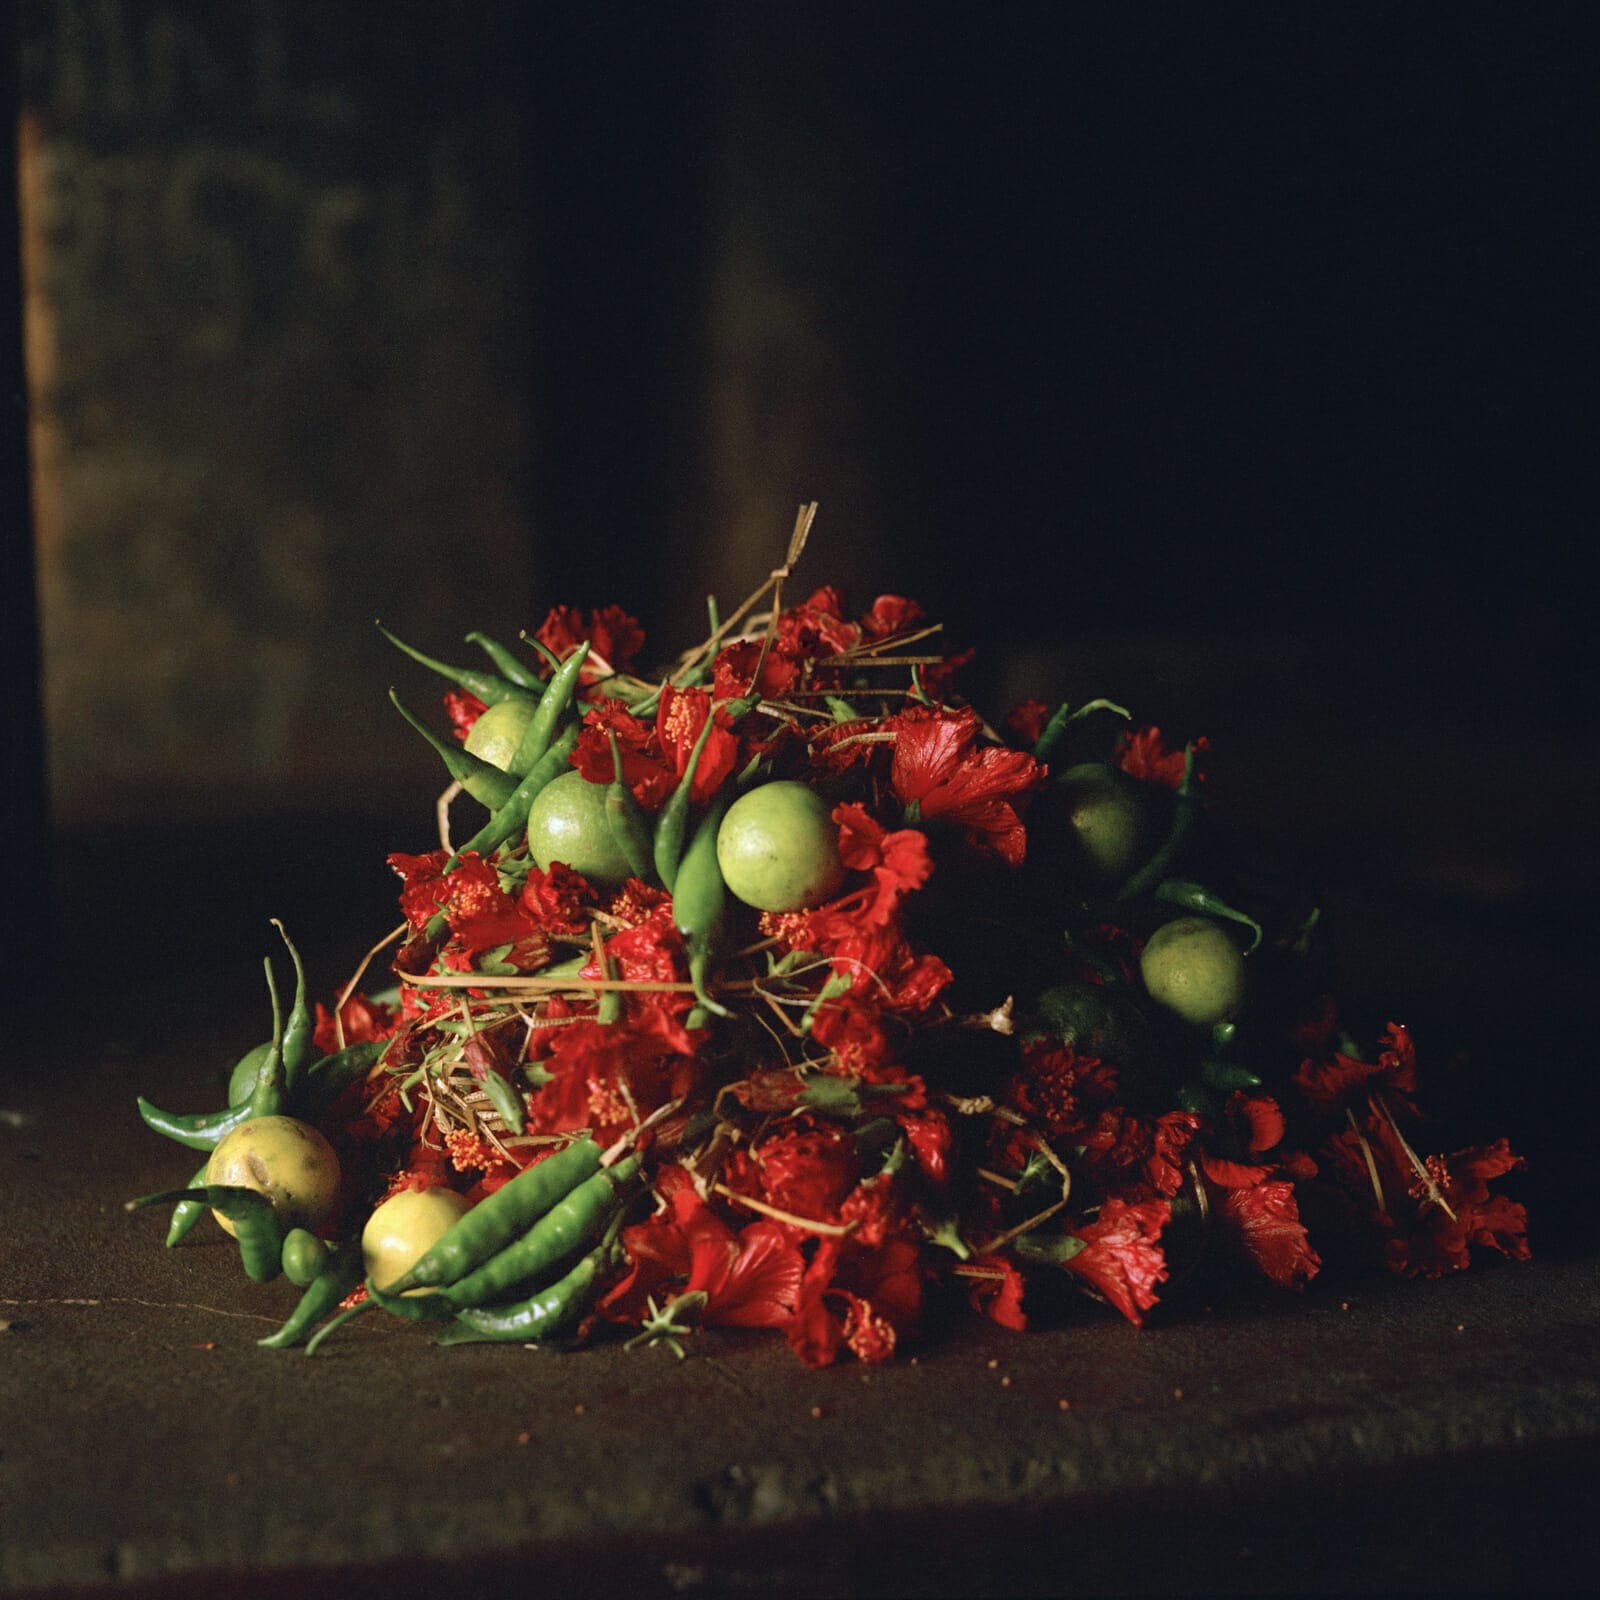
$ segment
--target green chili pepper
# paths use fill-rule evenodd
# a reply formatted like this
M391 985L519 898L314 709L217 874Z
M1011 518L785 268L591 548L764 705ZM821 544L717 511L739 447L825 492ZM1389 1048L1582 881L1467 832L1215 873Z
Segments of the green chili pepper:
M361 1281L364 1273L364 1261L359 1241L349 1241L331 1253L314 1279L308 1286L290 1316L276 1332L258 1340L258 1344L268 1348L290 1348L303 1342L313 1327L340 1304Z
M437 1343L533 1341L555 1334L582 1315L601 1274L611 1261L614 1242L608 1238L586 1255L557 1282L526 1299L505 1306L469 1308L456 1312L456 1327L440 1337Z
M166 1242L167 1248L173 1248L181 1242L209 1208L201 1198L176 1202L171 1216ZM190 1190L204 1186L208 1175L209 1157L191 1178L189 1185Z
M517 1239L503 1247L471 1273L434 1293L404 1293L392 1285L380 1290L368 1279L368 1294L384 1309L414 1321L448 1320L462 1310L481 1306L524 1286L595 1239L617 1214L616 1194L639 1173L640 1157L634 1156L594 1173L575 1187Z
M386 1286L386 1293L394 1297L409 1289L452 1284L476 1268L533 1225L535 1221L599 1167L601 1151L593 1140L584 1138L523 1171L468 1211L403 1275Z
M597 1237L611 1219L617 1194L639 1174L640 1158L635 1155L595 1172L577 1185L519 1238L505 1246L472 1272L441 1290L439 1297L454 1311L482 1306L530 1282Z
M500 1073L490 1068L485 1071L483 1086L493 1107L513 1135L519 1135L524 1131L526 1107L521 1097Z
M314 1282L327 1262L330 1253L327 1243L306 1229L297 1227L290 1230L284 1235L281 1251L281 1265L284 1275L297 1287L305 1288Z
M713 704L692 750L684 771L656 820L653 847L654 864L661 883L671 892L674 888L687 834L692 787L701 754L707 742L714 722L715 708Z
M581 673L591 645L584 640L553 675L518 745L511 762L511 769L522 774L533 770L550 749L559 722L571 703L579 685Z
M413 659L466 690L489 706L507 700L533 701L536 697L518 685L499 675L449 665L426 655L407 644L383 627L380 622L379 630L390 642Z
M1187 910L1239 923L1249 928L1252 934L1251 942L1244 954L1250 954L1260 945L1264 932L1260 924L1246 913L1234 907L1204 885L1190 880L1166 879L1157 885L1154 891L1155 898Z
M721 823L734 794L727 785L719 793L698 826L678 870L673 895L673 911L676 927L688 942L689 972L698 1004L717 1015L727 1017L732 1013L706 993L706 982L722 927L728 894L717 857L716 840Z
M478 630L465 635L465 642L474 644L484 651L506 680L536 697L543 694L545 687L544 680L517 657L510 648Z
M606 792L606 813L611 832L635 876L648 881L653 875L651 826L624 777L622 760L616 735L613 730L609 735L615 777Z
M474 851L486 855L526 827L530 808L538 795L550 781L567 769L580 729L573 723L558 737L545 755L521 781L508 799L478 831L475 835L459 848L446 865L447 871L453 868L465 852Z
M1262 1081L1260 1076L1237 1064L1211 1057L1202 1062L1200 1074L1201 1081L1206 1087L1224 1092L1260 1088Z
M431 730L403 704L392 687L388 696L402 715L429 743L441 757L452 778L461 784L467 793L492 810L504 803L516 786L518 779L462 747L444 740Z
M1124 900L1151 892L1163 881L1198 819L1200 808L1199 787L1195 777L1195 748L1192 742L1186 746L1183 773L1178 787L1174 811L1167 835L1152 856L1126 880L1117 891L1115 899Z
M1074 710L1064 701L1049 720L1029 752L1036 762L1047 763L1059 747L1070 725L1097 710L1110 711L1129 721L1132 717L1128 710L1106 699L1101 698L1090 701Z
M209 1184L161 1192L126 1202L125 1209L133 1210L160 1203L199 1202L233 1222L245 1270L254 1282L269 1282L280 1274L284 1229L268 1197L253 1189L241 1186Z
M324 1057L314 1064L304 1083L294 1113L307 1121L315 1122L349 1086L365 1077L387 1049L391 1041L384 1039L357 1042L334 1054Z
M256 1117L279 1114L283 1110L284 1096L282 1051L284 1034L275 977L269 957L264 963L273 1013L273 1036L261 1061L249 1099L218 1112L194 1114L170 1114L140 1096L136 1101L141 1118L152 1130L194 1149L211 1149L239 1125Z
M282 1037L283 1096L287 1099L292 1097L312 1058L314 1021L309 1003L304 967L299 952L289 938L282 922L274 917L273 921L290 955L296 978L295 994Z

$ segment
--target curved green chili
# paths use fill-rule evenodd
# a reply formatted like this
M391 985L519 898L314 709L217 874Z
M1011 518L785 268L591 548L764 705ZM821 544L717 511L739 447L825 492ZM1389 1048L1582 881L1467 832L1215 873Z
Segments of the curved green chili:
M309 1002L304 967L299 953L279 918L273 921L290 955L296 977L296 986L292 1004L282 1035L283 1095L287 1098L291 1097L312 1060L314 1021Z
M701 754L707 742L714 722L715 706L713 702L691 752L682 775L656 819L653 846L653 861L660 880L670 893L674 890L687 834L692 787Z
M164 1111L139 1095L136 1102L142 1120L154 1131L195 1149L212 1149L231 1131L254 1117L281 1114L284 1104L283 1044L284 1032L276 983L270 957L264 962L273 1015L273 1034L248 1100L217 1112L194 1114L177 1114Z
M174 1248L184 1239L209 1208L202 1198L178 1201L174 1206L165 1243L167 1248ZM192 1177L189 1184L191 1190L204 1186L208 1175L209 1156Z
M609 1237L586 1255L557 1282L526 1299L506 1306L467 1308L456 1312L456 1327L440 1337L439 1344L482 1341L531 1341L546 1337L569 1325L584 1312L602 1271L610 1262L613 1246Z
M653 846L651 826L631 789L624 779L622 759L616 735L613 730L609 735L614 771L613 781L607 788L605 806L607 819L613 839L622 851L634 875L647 881L652 875Z
M410 657L490 705L507 700L533 701L536 697L507 679L495 674L449 665L424 654L401 640L379 623L378 628L385 638Z
M601 1151L594 1141L585 1137L526 1169L468 1211L401 1276L384 1287L391 1298L409 1289L452 1284L478 1267L524 1231L599 1167Z
M348 1045L343 1050L324 1057L313 1065L304 1082L295 1107L295 1114L307 1121L316 1121L346 1089L366 1076L392 1042L388 1039L361 1041Z
M553 675L517 747L510 764L513 771L525 774L534 769L550 749L560 720L570 705L579 685L581 672L590 651L589 641L583 641Z
M727 893L717 856L716 841L720 825L733 796L731 788L724 786L700 822L679 867L673 897L674 924L687 941L689 974L698 1004L717 1015L727 1017L731 1012L707 994L706 984L725 913Z
M1198 882L1180 879L1165 879L1154 888L1155 898L1187 910L1238 923L1250 929L1252 936L1250 944L1244 953L1248 955L1259 946L1263 937L1263 930L1259 922L1227 902L1218 894Z
M290 1316L276 1332L256 1341L262 1346L269 1348L289 1348L304 1342L313 1327L325 1316L334 1311L361 1281L364 1274L363 1256L359 1241L349 1241L332 1252L312 1282L308 1285Z
M1199 787L1195 775L1195 747L1192 742L1186 746L1184 765L1172 818L1167 834L1153 855L1125 881L1116 892L1116 899L1125 900L1150 892L1163 881L1198 819L1200 808Z
M439 1291L439 1297L455 1311L483 1306L529 1282L599 1236L612 1217L617 1194L638 1175L641 1160L636 1154L598 1171L576 1186L520 1238L510 1243L470 1273Z
M490 659L505 679L536 698L544 693L545 683L541 677L516 656L510 648L480 631L472 631L465 636L465 642L477 645Z
M284 1230L268 1196L245 1186L207 1184L155 1193L125 1203L125 1210L133 1210L160 1203L200 1202L233 1223L242 1260L248 1275L256 1282L269 1282L280 1274Z
M545 755L521 781L508 799L472 837L458 849L447 864L446 871L455 866L465 852L474 851L486 855L526 827L530 808L538 795L549 782L566 770L579 733L578 724L571 724L555 741Z
M516 787L517 778L465 749L442 738L429 728L404 705L392 687L388 697L411 726L422 735L441 757L450 775L468 794L493 810L504 802Z

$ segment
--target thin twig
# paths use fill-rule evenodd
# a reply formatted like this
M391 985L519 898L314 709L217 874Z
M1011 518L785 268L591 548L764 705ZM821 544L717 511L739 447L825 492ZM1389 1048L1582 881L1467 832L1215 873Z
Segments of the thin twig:
M362 959L355 972L337 998L335 1009L335 1021L337 1041L340 1051L346 1047L342 1016L342 1010L359 983L370 963L379 952L399 939L407 930L408 924L403 922L368 951Z
M735 1203L768 1217L816 1234L832 1237L843 1237L854 1231L858 1224L855 1219L845 1224L832 1224L802 1217L775 1207L734 1190L719 1181L710 1185L713 1190Z

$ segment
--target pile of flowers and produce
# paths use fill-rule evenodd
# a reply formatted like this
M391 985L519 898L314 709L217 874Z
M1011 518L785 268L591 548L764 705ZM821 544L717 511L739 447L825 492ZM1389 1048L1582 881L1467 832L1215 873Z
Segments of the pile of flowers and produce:
M994 726L958 693L962 663L914 601L887 594L856 615L826 586L793 603L787 593L816 508L803 509L782 567L661 674L637 670L645 637L629 615L558 607L514 646L472 633L473 667L438 662L395 638L420 679L449 682L436 715L394 702L444 761L436 848L391 856L403 920L326 1005L315 1001L287 932L295 988L284 1000L268 958L272 1035L237 1064L225 1109L182 1116L139 1102L148 1125L204 1154L191 1186L129 1203L170 1205L172 1245L210 1211L234 1236L251 1279L286 1276L304 1292L268 1346L315 1348L348 1319L374 1310L428 1324L438 1342L621 1339L676 1348L702 1328L771 1328L808 1364L885 1361L969 1310L1015 1329L1059 1323L1092 1298L1139 1325L1182 1285L1246 1276L1299 1291L1327 1264L1431 1276L1463 1268L1479 1249L1526 1257L1524 1209L1495 1186L1521 1163L1503 1139L1446 1154L1428 1151L1417 1050L1403 1025L1361 1041L1344 1032L1312 905L1270 883L1207 813L1204 737L1173 744L1111 700L1021 704Z

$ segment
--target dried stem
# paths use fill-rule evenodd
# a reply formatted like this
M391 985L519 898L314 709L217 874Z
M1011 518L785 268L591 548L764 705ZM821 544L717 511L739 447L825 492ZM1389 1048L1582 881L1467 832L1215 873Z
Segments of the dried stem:
M1405 1138L1385 1100L1381 1096L1371 1095L1368 1102L1373 1111L1386 1122L1424 1186L1427 1200L1439 1206L1453 1223L1459 1220L1446 1200L1436 1181L1423 1160Z
M858 1227L855 1220L845 1224L832 1224L802 1217L775 1207L734 1190L719 1181L710 1185L715 1192L736 1203L762 1215L819 1235L843 1238Z
M360 982L369 964L379 952L402 937L409 926L403 921L398 927L385 936L366 953L352 976L338 996L334 1010L337 1041L340 1051L346 1047L342 1018L342 1010Z
M1359 1142L1380 1212L1386 1212L1387 1208L1384 1193L1371 1146L1359 1126L1352 1110L1347 1105L1346 1115L1352 1129L1355 1133Z

